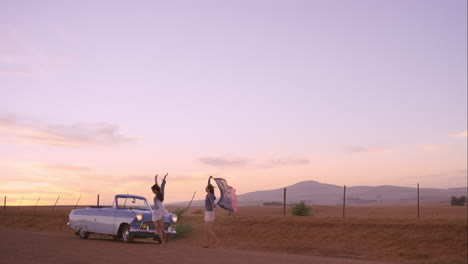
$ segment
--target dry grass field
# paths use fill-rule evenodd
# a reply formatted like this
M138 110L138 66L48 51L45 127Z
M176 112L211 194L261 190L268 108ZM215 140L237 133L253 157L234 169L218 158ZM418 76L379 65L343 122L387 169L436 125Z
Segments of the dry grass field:
M346 209L346 218L342 219L342 211L341 207L325 206L312 207L314 215L305 217L291 216L289 207L284 217L282 207L241 207L236 215L231 215L221 209L217 209L216 214L215 230L222 242L222 247L248 250L335 257L342 257L355 259L391 261L405 263L435 263L439 264L458 263L467 263L467 207L435 206L420 207L420 220L415 207L351 207ZM9 207L0 209L0 229L21 229L33 231L56 232L73 235L74 231L66 226L71 207L61 207L53 209L49 207L37 207L35 211L30 207ZM172 245L200 245L203 231L203 207L192 207L182 218L180 223L190 224L194 228L192 232L171 241Z

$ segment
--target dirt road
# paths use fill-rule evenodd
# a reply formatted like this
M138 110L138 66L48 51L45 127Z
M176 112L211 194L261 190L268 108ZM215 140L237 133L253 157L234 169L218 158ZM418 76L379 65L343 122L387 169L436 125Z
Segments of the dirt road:
M163 247L149 239L137 240L133 243L129 244L114 241L108 237L92 236L86 240L80 239L76 236L62 234L42 232L33 232L1 229L0 234L0 262L9 264L56 263L92 263L96 264L139 263L161 263L170 264L193 263L220 262L226 264L249 263L270 264L274 263L303 264L319 263L324 264L386 264L390 262L382 262L308 256L262 252L220 248L214 249L207 249L191 246L169 244Z

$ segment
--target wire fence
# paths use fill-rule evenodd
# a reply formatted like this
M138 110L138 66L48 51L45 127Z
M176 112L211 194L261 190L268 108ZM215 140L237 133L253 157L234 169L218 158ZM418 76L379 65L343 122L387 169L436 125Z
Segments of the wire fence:
M56 198L49 195L45 198L41 195L38 195L37 198L26 197L23 194L20 199L18 195L6 196L5 194L3 204L3 210L10 208L32 207L34 212L38 206L51 207L50 210L54 211L57 206L73 207L75 209L79 207L95 206L100 206L104 205L108 206L113 204L113 197L107 197L104 203L102 203L102 198L99 193L95 197L95 203L89 203L91 198L88 196L87 204L80 204L83 196L81 193L78 197L67 197L65 200L60 193ZM347 214L346 208L350 206L346 202L353 201L354 198L348 198L346 192L347 188L344 184L341 200L340 198L341 204L337 204L334 206L341 206L341 217L345 218ZM414 204L415 215L418 219L421 217L420 208L420 193L419 182L414 194L413 206ZM282 215L286 216L287 212L286 207L288 206L287 199L287 188L283 188L282 197L283 202L274 202L270 205L282 205ZM447 201L448 204L465 206L466 200L466 196L456 197L452 196L451 201Z
M78 208L78 206L84 207L92 205L90 204L80 204L83 195L81 193L76 200L69 198L65 200L61 199L62 195L60 193L56 198L49 195L44 199L43 195L35 196L38 198L33 198L23 195L19 198L13 195L9 196L5 195L3 201L3 210L6 210L8 206L8 208L15 208L19 209L23 207L32 207L34 211L38 206L42 206L51 207L52 212L58 206L64 206ZM100 200L100 194L97 195L96 205L99 206Z

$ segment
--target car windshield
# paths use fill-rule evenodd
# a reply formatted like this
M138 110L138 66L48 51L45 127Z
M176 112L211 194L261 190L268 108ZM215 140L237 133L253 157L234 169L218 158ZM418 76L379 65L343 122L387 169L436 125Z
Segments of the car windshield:
M132 209L145 210L149 210L149 207L146 200L144 199L137 198L133 197L118 197L117 199L117 203L118 209Z

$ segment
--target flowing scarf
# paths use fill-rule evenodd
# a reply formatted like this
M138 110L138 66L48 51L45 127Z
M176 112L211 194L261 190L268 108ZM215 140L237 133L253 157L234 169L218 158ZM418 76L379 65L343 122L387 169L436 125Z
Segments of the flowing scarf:
M228 185L226 180L222 178L213 178L217 185L220 191L221 196L217 204L218 205L224 209L235 213L238 209L237 208L237 197L235 193L235 189L232 187Z

